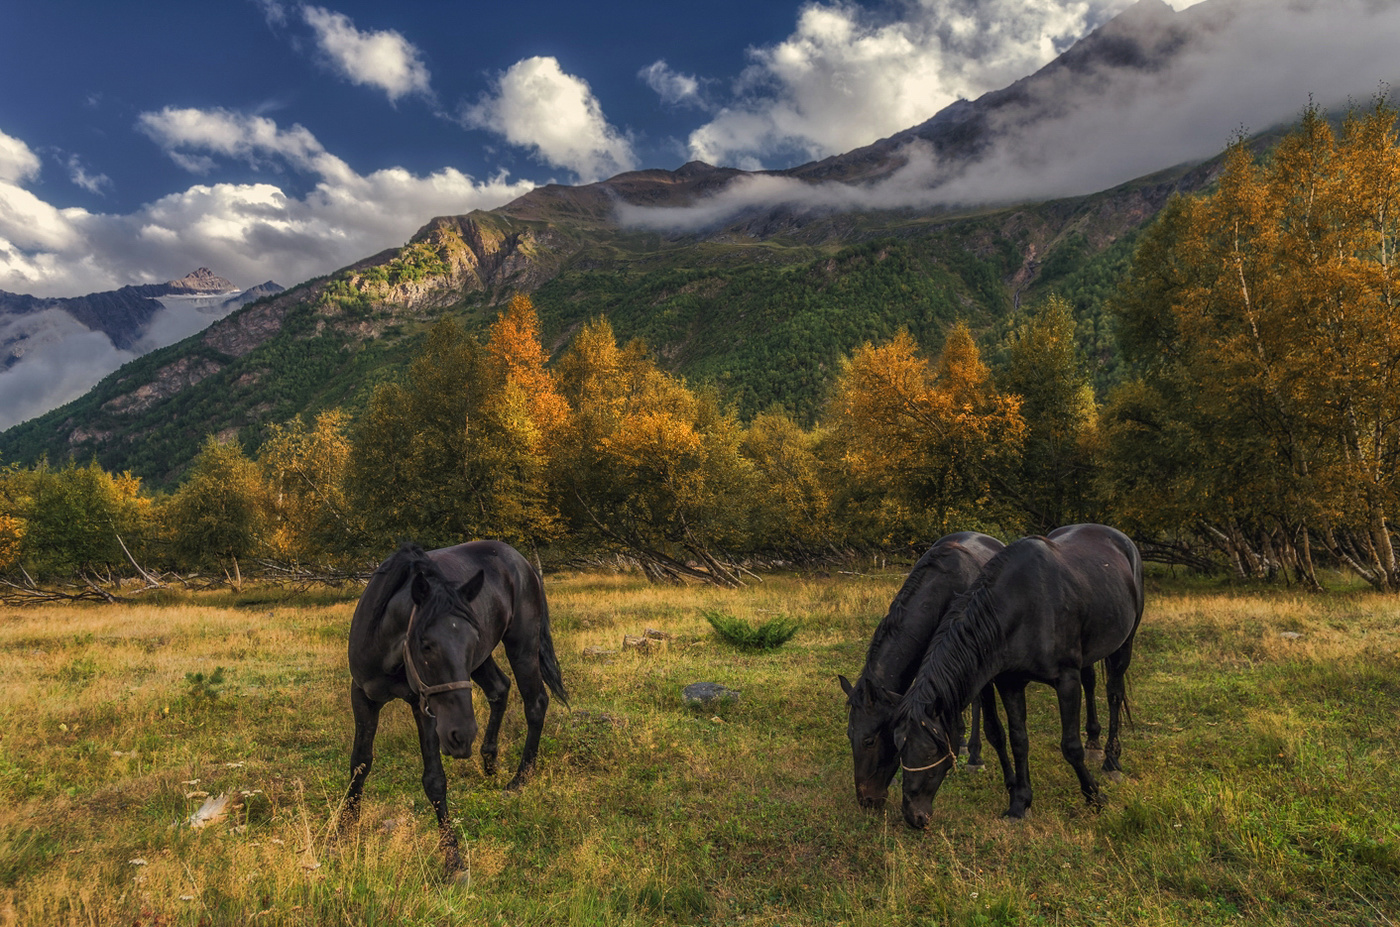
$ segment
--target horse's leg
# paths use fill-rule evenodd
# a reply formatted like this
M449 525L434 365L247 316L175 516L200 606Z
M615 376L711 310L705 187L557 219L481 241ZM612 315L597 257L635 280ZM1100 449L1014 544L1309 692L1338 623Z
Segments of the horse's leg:
M451 874L461 869L461 863L456 835L449 823L446 796L446 777L441 758L439 742L434 719L423 712L416 699L409 699L417 726L424 768L422 779L423 788L437 816L440 837L439 844L444 853L446 869Z
M1014 768L1007 752L1005 735L996 706L995 688L989 683L982 691L980 695L981 708L984 730L988 741L992 746L998 757L1003 774L1003 782L1009 788L1014 779Z
M1085 708L1085 730L1086 738L1085 747L1086 751L1099 751L1101 727L1098 719L1095 699L1096 673L1093 663L1082 668L1081 675Z
M1098 784L1085 764L1085 752L1080 733L1080 711L1082 682L1079 667L1062 671L1055 685L1062 728L1061 750L1064 757L1074 770L1080 782L1081 790L1089 804L1097 811L1102 807L1102 801Z
M360 686L352 681L351 686L351 699L355 728L350 764L350 782L344 800L338 824L342 829L358 821L360 801L364 783L371 769L373 761L373 744L377 731L379 715L383 705L370 699Z
M1109 709L1109 727L1102 769L1106 772L1121 774L1121 744L1119 739L1120 713L1126 702L1126 690L1125 679L1127 670L1131 661L1132 641L1131 636L1126 643L1106 659L1107 682L1106 686Z
M533 770L544 721L549 702L549 695L539 669L538 657L533 660L510 660L522 701L527 721L527 735L517 772L506 787L507 791L518 789L525 784Z
M497 767L498 747L498 736L507 704L511 684L509 679L489 656L471 675L474 682L480 687L490 706L490 715L480 748L483 770L487 776L494 775Z
M999 682L997 686L1006 712L1010 743L1015 766L1014 777L1008 783L1009 807L1003 816L1013 818L1024 818L1032 802L1032 793L1029 771L1029 740L1028 736L1025 695L1025 681L1003 685Z
M970 709L970 719L967 740L968 748L967 767L971 770L981 770L985 767L981 754L981 726L982 704L980 696L972 701Z

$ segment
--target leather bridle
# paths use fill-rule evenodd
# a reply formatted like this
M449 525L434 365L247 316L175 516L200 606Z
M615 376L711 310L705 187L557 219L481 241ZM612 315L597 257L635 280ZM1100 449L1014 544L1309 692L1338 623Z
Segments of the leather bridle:
M411 687L418 694L420 710L429 717L434 717L428 697L444 692L469 688L472 684L470 678L431 686L425 686L411 654L410 644L411 634L416 616L417 606L416 603L411 611L403 645L404 662Z

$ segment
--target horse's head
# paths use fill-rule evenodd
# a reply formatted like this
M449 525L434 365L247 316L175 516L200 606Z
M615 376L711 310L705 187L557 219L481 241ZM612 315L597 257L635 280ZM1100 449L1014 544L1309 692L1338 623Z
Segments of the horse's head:
M862 807L873 810L882 808L898 765L899 755L896 748L891 723L899 698L898 694L875 685L861 676L854 685L843 676L838 676L847 698L848 710L847 734L852 748L856 797Z
M903 814L908 825L917 829L925 828L930 820L933 800L943 781L954 765L956 755L953 736L954 718L927 706L922 707L905 705L900 711L895 721L894 738L903 772Z
M435 721L440 748L444 754L459 758L469 757L478 731L471 696L469 656L476 650L479 626L471 605L483 588L485 576L481 571L461 586L455 586L420 569L415 572L411 585L414 614L406 642L406 661L409 674L420 694L420 705Z

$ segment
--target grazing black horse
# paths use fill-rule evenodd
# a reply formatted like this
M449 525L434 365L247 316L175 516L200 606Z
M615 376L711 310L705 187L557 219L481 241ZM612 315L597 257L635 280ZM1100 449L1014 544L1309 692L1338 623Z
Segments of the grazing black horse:
M939 539L914 566L873 635L863 669L855 684L839 675L848 703L848 737L852 748L856 798L862 807L874 810L883 806L900 760L894 739L893 718L899 701L915 677L929 643L955 599L972 585L983 565L1005 547L999 540L976 532L958 532ZM969 764L980 764L980 743L977 736L979 703L975 703L969 739ZM996 727L988 735L1000 755L1005 751L994 706L987 723Z
M1006 778L1010 801L1005 817L1023 818L1031 802L1024 689L1032 679L1055 687L1062 726L1061 752L1077 774L1083 794L1093 808L1101 805L1099 786L1087 767L1079 730L1079 695L1083 667L1105 660L1110 717L1103 770L1120 771L1119 714L1125 700L1125 677L1144 604L1142 562L1136 546L1123 533L1103 525L1083 524L1058 529L1046 537L1027 537L1012 544L986 564L975 584L934 636L917 677L899 706L894 733L904 771L903 810L907 824L918 829L927 825L934 796L953 762L952 732L959 709L990 681L994 682L1006 710L1015 770Z
M448 870L460 869L457 841L447 818L446 779L439 751L458 758L469 757L477 731L470 690L472 681L482 688L491 710L481 749L485 774L495 773L498 736L511 683L490 654L502 642L524 704L528 728L520 764L507 789L520 787L532 771L549 700L548 687L566 706L568 702L550 634L548 609L540 577L519 551L500 541L477 541L425 553L418 545L405 544L376 569L357 605L350 628L349 659L355 730L350 766L351 776L341 819L342 826L357 819L360 796L373 761L373 744L382 707L394 698L409 702L416 722L424 766L422 783L436 813Z

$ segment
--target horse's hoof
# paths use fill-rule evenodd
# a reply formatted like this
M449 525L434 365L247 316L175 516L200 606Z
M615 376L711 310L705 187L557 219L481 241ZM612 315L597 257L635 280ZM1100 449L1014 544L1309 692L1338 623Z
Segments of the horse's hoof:
M1115 769L1111 770L1107 770L1103 772L1103 778L1108 782L1115 784L1120 784L1126 780L1126 775L1120 770Z
M1025 820L1029 813L1029 808L1018 811L1014 809L1009 809L1002 814L1003 820L1016 821L1020 821Z
M980 773L985 772L986 767L984 763L964 763L964 768L970 773Z
M1086 748L1085 753L1085 762L1088 764L1098 764L1104 762L1105 755L1103 750L1096 748Z

